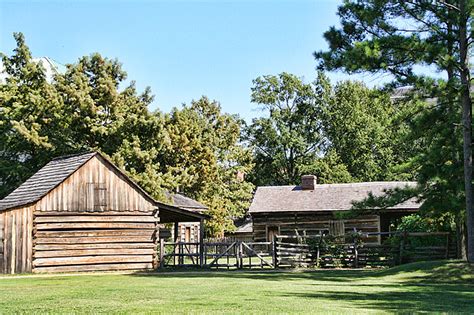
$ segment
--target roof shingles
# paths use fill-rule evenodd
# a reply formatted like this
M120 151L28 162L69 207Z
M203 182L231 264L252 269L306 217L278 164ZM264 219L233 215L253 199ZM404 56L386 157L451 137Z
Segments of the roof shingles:
M401 188L416 185L416 182L367 182L363 183L337 184L324 184L316 185L314 190L302 190L300 186L270 186L258 187L249 210L250 213L274 212L301 212L350 210L354 201L361 201L367 197L371 193L375 196L383 195L387 189ZM387 209L407 209L416 210L421 206L414 198Z
M36 202L62 182L97 153L94 152L65 156L52 160L10 194L0 201L0 211Z

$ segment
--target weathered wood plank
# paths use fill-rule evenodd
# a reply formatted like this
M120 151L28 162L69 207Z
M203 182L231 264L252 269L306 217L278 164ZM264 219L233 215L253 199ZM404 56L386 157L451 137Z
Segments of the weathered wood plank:
M72 272L99 271L107 271L130 270L147 270L152 269L152 263L125 263L121 264L101 264L79 265L64 266L46 267L35 267L33 270L34 273L49 273Z
M133 263L148 262L152 263L153 255L111 255L109 256L91 256L69 257L42 258L37 258L33 260L34 267L45 266L74 265L86 264L109 263Z
M57 223L80 222L104 222L102 223L111 222L132 222L134 223L157 222L157 220L154 216L150 215L136 216L138 215L132 216L133 215L123 216L116 215L114 216L90 216L92 215L86 216L81 215L79 216L41 216L35 217L35 223Z
M33 244L81 244L104 243L140 243L153 242L152 236L107 236L105 237L80 237L58 238L36 238Z
M152 216L154 213L154 211L146 210L140 211L142 210L128 211L103 211L105 212L91 211L86 212L84 211L57 211L41 210L37 210L33 213L35 217L46 216L71 216L75 215L86 216L111 216L115 215L126 216L130 215L131 216L148 216L148 215Z
M30 206L28 209L28 217L27 234L28 238L27 247L27 272L31 272L32 270L32 263L33 243L33 216L34 206Z
M96 213L103 211L119 211L142 210L152 211L155 207L154 203L140 190L131 185L130 181L107 162L99 156L95 156L88 161L74 173L39 201L36 207L37 210L65 211L73 211L77 212L88 211L96 211Z
M115 255L151 255L155 252L154 248L145 248L141 249L133 248L128 249L120 248L115 248L113 249L75 249L63 250L41 251L36 251L34 255L34 259L41 258L64 257L91 256L96 255L100 256Z
M108 243L86 244L37 244L35 247L35 253L39 251L57 250L80 249L121 249L134 248L138 249L145 248L156 248L153 243L149 242L150 243Z
M112 228L135 229L154 229L154 223L120 223L112 222L108 223L98 222L92 223L36 223L36 229L39 230L64 229L72 229L89 228L93 229L102 228Z
M152 236L155 231L150 229L146 230L134 229L122 229L118 230L72 230L58 231L42 230L36 232L36 238L54 238L77 237L86 237L109 236Z

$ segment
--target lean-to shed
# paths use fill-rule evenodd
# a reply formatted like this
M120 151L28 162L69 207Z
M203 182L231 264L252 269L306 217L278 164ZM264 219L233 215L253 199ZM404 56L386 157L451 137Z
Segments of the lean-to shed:
M159 234L160 213L163 218L162 222L194 221L202 223L204 216L179 208L157 202L142 189L102 155L96 152L87 153L57 158L50 162L0 202L0 273L92 271L105 270L135 270L152 269L158 265L156 250Z

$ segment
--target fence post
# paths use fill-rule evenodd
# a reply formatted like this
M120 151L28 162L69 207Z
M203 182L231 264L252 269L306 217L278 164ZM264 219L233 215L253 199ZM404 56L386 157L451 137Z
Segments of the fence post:
M239 241L238 244L238 268L241 269L243 268L243 246L241 241Z
M359 264L358 260L359 260L358 256L358 252L357 245L358 247L357 237L357 233L356 235L355 233L353 242L354 250L354 267L357 268L358 268Z
M278 268L278 263L277 258L278 260L277 253L277 246L276 237L273 237L272 244L272 262L275 269Z
M160 260L159 264L161 268L164 267L164 257L165 253L164 252L165 248L164 243L164 239L160 238Z
M407 235L407 233L405 230L402 235L402 238L400 242L399 253L399 264L401 265L403 262L403 253L405 245L405 239Z
M319 232L319 237L317 246L316 261L316 265L319 269L320 265L320 258L321 254L320 250L323 240L323 234L321 230Z
M204 224L204 219L202 219L200 220L199 233L199 257L200 267L203 267L204 265Z

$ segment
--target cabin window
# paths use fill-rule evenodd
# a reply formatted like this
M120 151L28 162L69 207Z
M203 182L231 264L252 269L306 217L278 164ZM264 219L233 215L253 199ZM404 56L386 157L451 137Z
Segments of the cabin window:
M105 183L88 183L87 186L87 198L89 207L95 210L100 210L107 206L107 189Z
M272 242L274 242L273 241L278 234L279 236L279 227L277 226L268 226L267 229L267 241Z
M329 234L333 236L340 236L345 234L345 228L344 221L340 220L332 220L330 221L329 222Z

